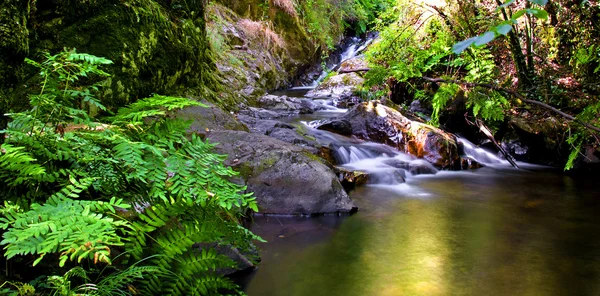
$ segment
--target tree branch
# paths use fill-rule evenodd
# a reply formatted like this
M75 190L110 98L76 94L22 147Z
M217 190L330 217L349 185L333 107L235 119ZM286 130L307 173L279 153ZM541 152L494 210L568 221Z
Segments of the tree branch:
M524 102L537 105L550 110L560 115L565 118L574 121L583 126L600 134L600 128L594 126L580 120L573 116L563 112L549 105L542 102L528 99L516 91L500 87L499 86L487 83L473 83L449 79L434 78L426 77L421 77L426 81L438 83L453 83L462 85L470 87L483 87L487 88L508 94L519 99Z

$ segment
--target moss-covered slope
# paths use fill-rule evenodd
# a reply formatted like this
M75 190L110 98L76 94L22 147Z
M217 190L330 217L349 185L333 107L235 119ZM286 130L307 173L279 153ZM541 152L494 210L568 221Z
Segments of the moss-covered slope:
M25 81L29 76L23 61L26 56L36 59L44 51L55 53L65 48L76 48L80 52L85 52L111 59L115 62L108 70L112 75L109 86L103 90L102 98L105 104L116 107L153 93L174 94L187 93L201 95L216 89L217 82L214 76L215 69L205 32L205 1L164 0L93 0L89 1L69 0L39 1L30 7L28 1L11 0L3 3L0 18L0 70L0 85L6 96L3 108L14 107L19 102L19 94L27 87L34 87L36 83Z

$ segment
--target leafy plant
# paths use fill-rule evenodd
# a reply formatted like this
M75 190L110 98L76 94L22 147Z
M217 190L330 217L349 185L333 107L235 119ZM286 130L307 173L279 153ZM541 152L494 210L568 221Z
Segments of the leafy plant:
M249 209L257 211L256 202L251 193L244 193L247 188L227 181L237 173L223 165L224 156L212 153L214 145L187 133L189 122L170 118L172 111L190 106L203 106L198 102L184 98L157 95L141 100L121 109L113 116L94 118L91 106L108 113L93 93L103 84L99 78L109 76L98 67L109 62L105 59L68 50L53 56L48 55L44 63L29 62L40 69L40 92L30 97L31 110L10 114L12 121L3 133L6 139L0 154L0 182L6 190L0 193L5 202L1 209L0 227L5 230L1 244L5 246L5 258L14 260L19 257L37 256L32 265L47 264L58 266L103 266L113 263L114 254L123 253L114 273L102 277L113 277L112 283L101 279L91 286L80 286L88 295L112 295L104 292L122 289L126 285L135 285L146 294L212 294L222 289L235 290L235 285L215 272L220 268L234 268L236 263L208 247L198 248L197 243L210 243L242 250L250 249L252 239L261 239L242 227L238 220ZM54 280L55 288L70 285L68 273ZM157 270L148 275L147 270Z
M508 35L514 28L512 27L518 23L518 19L526 15L531 15L541 19L548 19L548 14L545 10L538 8L526 8L517 11L511 14L510 19L501 22L479 36L471 37L455 44L452 49L455 54L459 54L471 46L482 46L492 41L499 36ZM515 3L515 0L508 0L497 8L497 12ZM529 2L543 7L549 0L528 0Z

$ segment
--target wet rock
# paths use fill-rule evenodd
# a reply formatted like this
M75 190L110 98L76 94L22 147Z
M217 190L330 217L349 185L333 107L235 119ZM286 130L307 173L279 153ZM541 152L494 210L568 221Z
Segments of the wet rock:
M392 167L403 169L409 172L413 175L428 174L437 174L437 169L430 164L426 162L415 161L411 162L406 162L396 159L389 159L383 162Z
M517 160L522 161L526 161L527 159L527 155L529 148L518 140L511 140L513 141L505 142L501 143L502 148L509 153Z
M274 127L267 131L265 134L276 139L298 146L302 147L314 154L318 154L320 150L315 147L320 146L316 141L301 135L297 131L293 129L285 128L280 128Z
M329 97L344 98L348 97L352 95L357 86L361 85L365 80L356 73L346 73L333 76L327 79L316 88L310 91L306 95L307 97L318 98L325 98Z
M348 73L358 71L360 71L368 68L368 64L364 58L360 57L356 57L343 61L338 70L339 73Z
M323 146L319 146L317 156L321 157L328 165L335 165L340 164L335 158L333 149L331 147Z
M352 135L362 139L382 143L393 147L401 151L426 160L439 168L454 168L460 166L460 158L458 153L456 140L454 136L439 129L429 125L410 120L397 111L393 109L374 102L367 102L357 105L341 118L350 124L352 131ZM347 134L347 129L337 131L330 129L330 131L342 134Z
M582 149L583 151L584 160L582 160L586 163L595 164L599 164L600 162L600 147L596 147L593 145L583 145Z
M292 115L295 113L291 112L278 112L261 108L249 107L249 108L242 110L239 111L239 114L258 119L274 119Z
M219 144L215 148L217 152L229 155L226 163L238 171L249 192L254 192L259 206L259 212L265 214L274 214L309 215L327 213L343 213L355 211L356 207L344 190L338 178L331 168L322 163L319 158L303 149L282 141L263 135L237 131L221 131L208 134L208 139Z
M278 124L282 122L270 119L259 119L251 116L239 114L237 117L239 121L247 125L249 131L253 133L266 134L267 131L273 128Z
M203 103L209 106L207 107L203 107L197 106L189 107L179 110L175 114L175 116L180 119L193 121L188 131L201 134L205 134L210 131L229 130L248 131L248 128L241 122L235 118L235 116L210 103Z
M347 109L352 107L364 101L359 97L354 95L343 98L341 98L334 100L334 105L339 108L343 108Z
M349 191L355 188L355 187L363 185L368 183L369 179L369 175L365 172L349 170L341 167L335 167L335 171L342 185L346 191Z
M422 102L418 100L415 100L411 102L409 109L410 112L415 113L419 113L424 115L428 117L432 114L431 106L428 106Z
M312 113L323 108L316 104L312 100L296 98L284 96L266 95L256 100L257 107L273 111L293 112L299 114L308 114Z
M474 169L478 169L484 166L472 158L468 158L462 157L461 160L461 169L463 170Z
M504 142L508 143L509 151L519 160L535 163L558 166L563 166L570 152L570 146L564 140L567 125L563 119L545 115L523 111L515 114L511 113L509 115L508 125L510 132L504 138Z
M349 121L345 120L341 119L343 120L333 120L327 121L317 127L317 129L322 130L333 132L341 135L348 136L352 135L352 126Z

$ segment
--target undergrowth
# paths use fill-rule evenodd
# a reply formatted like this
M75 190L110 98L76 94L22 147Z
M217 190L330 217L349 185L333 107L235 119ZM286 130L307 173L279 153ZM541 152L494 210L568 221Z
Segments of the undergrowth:
M249 210L257 210L256 201L245 187L227 181L237 173L223 165L224 156L212 153L213 144L185 133L190 123L171 118L172 111L190 106L203 106L198 102L185 98L156 95L139 100L108 117L98 117L93 114L109 112L94 95L103 85L102 78L110 76L100 68L112 61L72 50L53 55L47 54L44 62L27 61L40 70L39 92L29 96L31 109L9 115L11 122L1 133L6 138L0 153L0 178L2 205L0 223L6 260L14 266L32 265L48 272L32 283L20 283L29 276L27 268L7 271L11 276L2 286L3 292L20 294L23 288L34 289L36 294L71 295L203 295L238 290L237 286L217 272L223 268L235 268L235 262L205 245L211 243L244 251L251 248L251 240L262 240L242 227L238 221Z

